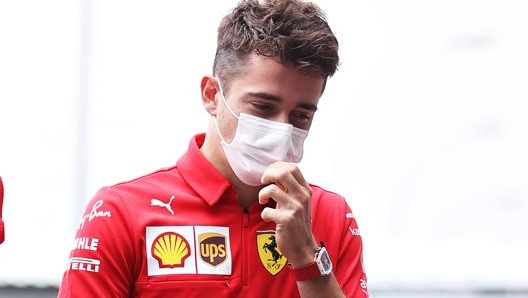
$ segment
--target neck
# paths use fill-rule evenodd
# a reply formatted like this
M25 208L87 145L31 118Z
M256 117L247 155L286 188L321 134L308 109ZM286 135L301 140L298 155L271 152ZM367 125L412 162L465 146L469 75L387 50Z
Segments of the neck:
M237 193L239 204L244 208L250 208L256 201L258 204L258 194L260 190L261 187L250 187L246 185L238 185L235 183L233 183L233 187L234 187Z
M231 183L237 194L240 205L245 208L249 208L254 203L258 201L258 194L262 186L249 186L240 181L231 169L227 160L223 154L217 154L223 150L220 144L220 140L215 130L214 124L210 123L204 142L200 149L202 153L221 174Z

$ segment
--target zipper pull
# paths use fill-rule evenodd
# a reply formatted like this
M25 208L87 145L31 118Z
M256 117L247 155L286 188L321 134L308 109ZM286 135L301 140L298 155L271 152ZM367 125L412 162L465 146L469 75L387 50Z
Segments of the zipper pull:
M246 207L244 207L243 212L244 213L243 222L244 227L248 227L249 225L249 209Z

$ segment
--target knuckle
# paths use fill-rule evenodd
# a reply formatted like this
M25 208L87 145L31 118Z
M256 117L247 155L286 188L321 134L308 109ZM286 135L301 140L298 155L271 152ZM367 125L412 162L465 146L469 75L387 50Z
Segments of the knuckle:
M305 187L304 190L304 194L307 199L311 199L312 193L312 191L310 187Z
M284 178L289 175L290 172L288 168L284 167L285 168L281 168L277 173L278 177L280 178Z
M297 165L292 163L287 163L287 166L286 166L289 171L291 172L295 172L299 171L299 169Z
M273 196L271 197L278 195L280 193L280 189L278 185L274 184L271 184L269 188L270 196Z
M312 193L311 189L306 187L301 187L300 189L300 193L299 200L303 205L309 203L311 199Z
M286 226L291 225L289 224L294 224L295 222L296 215L298 214L298 210L290 210L290 211L287 217L286 215L283 220L283 224Z
M300 206L303 208L304 208L310 204L310 201L309 197L304 196L303 195L299 201L298 201Z

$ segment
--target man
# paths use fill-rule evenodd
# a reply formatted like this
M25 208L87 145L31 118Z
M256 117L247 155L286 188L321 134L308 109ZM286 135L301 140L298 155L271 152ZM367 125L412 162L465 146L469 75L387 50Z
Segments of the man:
M204 77L201 82L202 102L211 119L205 134L198 134L192 139L188 150L175 165L133 180L102 189L90 202L82 219L59 292L59 297L362 297L367 297L366 277L362 265L362 244L353 215L344 198L307 182L296 164L302 157L303 145L328 77L335 73L338 63L338 43L318 7L313 4L295 0L269 1L245 0L222 20L218 30L218 45L212 75Z

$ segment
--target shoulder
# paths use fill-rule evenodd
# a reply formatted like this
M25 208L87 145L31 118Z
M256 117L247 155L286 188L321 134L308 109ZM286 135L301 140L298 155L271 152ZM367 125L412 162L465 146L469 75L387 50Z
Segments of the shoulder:
M111 203L118 204L123 201L129 204L133 204L135 200L152 196L158 193L168 186L177 183L179 175L175 165L171 167L163 168L147 174L131 179L119 182L115 184L105 186L99 189L92 201L103 199Z
M327 190L317 185L311 185L312 191L312 219L316 225L320 224L336 226L337 225L343 225L339 227L347 229L349 227L357 228L357 225L352 210L348 203L347 199L343 196L335 192Z
M158 197L160 193L163 193L164 189L173 185L179 179L175 179L178 175L174 167L161 169L133 179L102 187L96 193L86 205L85 208L84 218L92 218L96 215L100 217L133 217L150 205L151 199Z
M347 201L346 201L345 197L337 193L326 189L314 184L310 184L312 191L312 206L317 207L325 207L334 208L338 206L342 206L347 205Z

